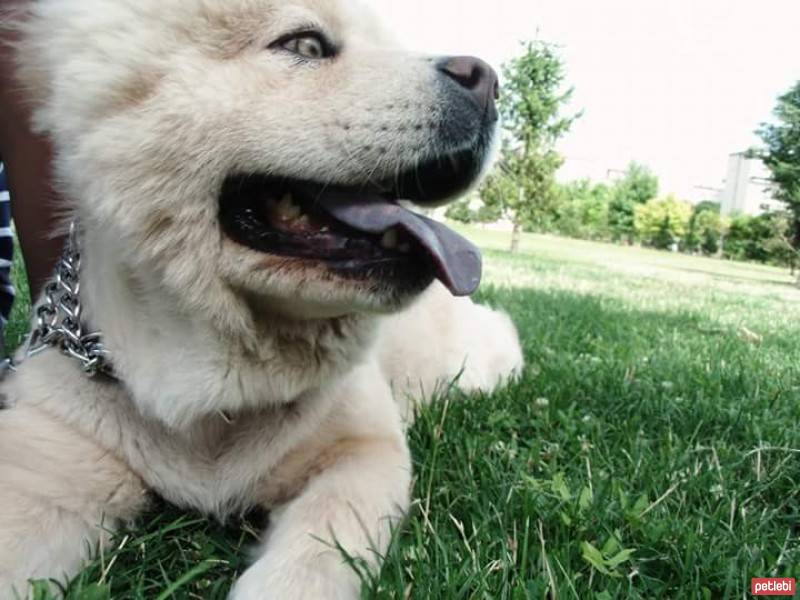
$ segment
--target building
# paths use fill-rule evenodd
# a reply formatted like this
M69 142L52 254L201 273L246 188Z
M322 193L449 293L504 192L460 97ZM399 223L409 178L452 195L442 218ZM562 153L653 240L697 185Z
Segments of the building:
M719 201L722 215L744 214L754 216L773 211L785 209L785 205L780 201L775 199L770 189L771 182L769 172L761 160L748 157L747 153L741 152L730 155L728 162L727 174L724 187L719 196Z

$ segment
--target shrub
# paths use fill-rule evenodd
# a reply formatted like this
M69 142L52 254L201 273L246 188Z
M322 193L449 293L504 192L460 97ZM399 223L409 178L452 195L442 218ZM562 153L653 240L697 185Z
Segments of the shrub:
M727 258L735 260L742 260L773 264L781 266L792 266L797 258L796 251L791 247L789 240L791 233L791 214L781 211L753 217L745 215L737 215L732 220L725 241L723 254Z
M714 255L719 252L722 235L726 227L726 220L720 214L720 208L719 204L708 202L702 202L695 207L688 225L687 232L682 241L681 250L692 253L701 252L706 255Z
M637 205L634 210L634 226L637 237L646 245L661 249L669 249L679 242L686 234L692 214L692 207L688 203L678 200L672 196L657 200L652 200L642 205Z

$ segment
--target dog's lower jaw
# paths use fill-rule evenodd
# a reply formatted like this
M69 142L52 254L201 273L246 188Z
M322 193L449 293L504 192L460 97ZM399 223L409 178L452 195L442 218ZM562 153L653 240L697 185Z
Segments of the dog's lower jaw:
M176 430L186 430L201 419L224 412L233 415L291 404L344 375L359 363L372 345L376 328L375 318L363 315L301 321L254 313L250 302L230 300L231 312L239 311L247 315L235 319L242 326L223 328L208 312L187 310L159 280L145 269L128 267L124 256L106 233L92 231L84 241L82 284L84 313L94 328L101 330L117 375L129 390L132 401L142 413Z

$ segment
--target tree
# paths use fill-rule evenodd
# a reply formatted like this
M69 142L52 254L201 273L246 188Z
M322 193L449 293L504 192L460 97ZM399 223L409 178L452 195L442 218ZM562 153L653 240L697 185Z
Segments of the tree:
M787 204L793 216L791 226L791 239L795 248L800 248L800 80L788 92L778 98L777 104L773 112L776 123L763 123L757 132L764 144L764 148L755 151L756 155L761 158L771 173L773 184L773 194Z
M688 225L687 231L681 243L682 250L693 253L699 251L706 255L716 255L719 251L722 237L726 224L725 220L721 215L720 203L705 201L695 206Z
M609 207L609 226L616 241L626 239L629 243L633 242L635 231L634 215L637 206L643 205L657 197L659 189L658 178L646 167L633 161L629 165L623 178L616 183L612 189Z
M467 224L474 223L490 223L498 221L503 216L495 205L486 205L477 194L473 193L454 202L449 205L445 213L445 217L451 220Z
M699 236L699 247L702 253L709 256L716 255L720 250L723 234L726 228L726 219L722 217L719 211L703 210L693 215L694 225Z
M602 183L598 183L593 186L589 197L582 207L582 212L583 222L587 232L586 237L592 239L605 240L610 239L609 220L609 206L611 195L610 187Z
M503 70L505 80L499 104L506 133L498 167L486 180L481 190L481 198L486 206L485 213L507 217L513 224L512 252L518 249L520 229L540 230L548 228L554 217L554 208L559 194L554 175L563 163L562 159L555 149L555 144L568 130L578 115L564 117L559 113L570 97L573 90L562 91L564 77L562 61L552 46L541 42L531 42L526 45L522 55L510 61Z
M779 266L789 267L794 274L799 256L797 249L792 246L791 239L792 225L794 217L792 213L784 210L767 214L767 224L769 235L762 240L761 245L768 257L770 262Z
M455 221L467 224L477 221L477 215L472 208L473 197L467 196L449 204L445 213L446 218Z
M637 204L634 209L634 224L636 235L647 245L661 249L671 249L686 233L692 213L692 208L690 204L678 200L672 196L659 200L652 200L644 204Z
M724 250L724 256L731 259L753 261L772 264L794 268L798 257L797 250L793 248L790 239L794 217L792 213L784 211L778 211L754 217L743 215L738 215L732 219L726 239Z
M608 216L609 188L603 184L594 184L587 178L560 185L560 198L556 208L556 220L554 226L554 231L562 235L584 239L608 239Z

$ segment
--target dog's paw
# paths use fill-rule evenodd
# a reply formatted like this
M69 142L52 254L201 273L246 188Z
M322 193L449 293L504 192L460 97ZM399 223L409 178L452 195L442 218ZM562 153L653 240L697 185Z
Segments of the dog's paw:
M271 565L266 561L259 561L246 571L236 583L230 594L230 600L358 600L360 596L360 584L357 576L344 564L338 565L334 570L326 567L324 558L318 565L291 564L285 561L278 565Z

